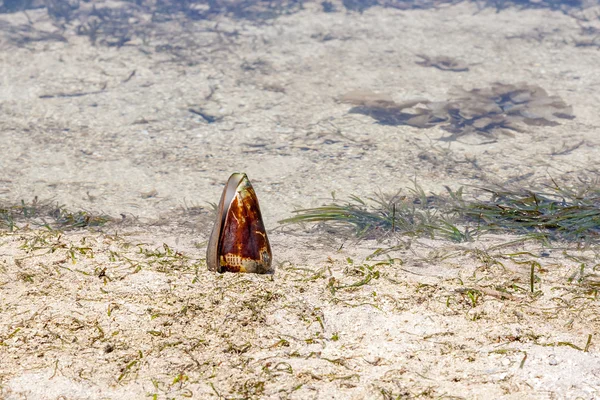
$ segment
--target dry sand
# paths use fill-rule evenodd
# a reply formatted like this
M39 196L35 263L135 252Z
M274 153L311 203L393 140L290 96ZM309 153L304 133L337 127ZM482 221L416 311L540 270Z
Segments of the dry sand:
M213 21L155 23L149 35L135 38L123 47L92 46L87 38L65 31L67 41L47 40L20 42L15 28L32 22L36 30L54 30L44 10L1 15L2 77L0 135L0 201L9 204L48 198L73 210L87 210L125 219L101 228L56 232L22 223L15 232L0 231L0 397L10 399L271 398L319 399L472 398L540 399L547 398L600 398L600 326L598 294L586 284L600 264L597 248L578 249L574 244L556 243L549 249L536 242L494 248L513 239L509 236L485 236L465 245L438 239L398 238L405 244L385 257L367 259L377 249L396 245L399 239L345 241L306 227L277 225L296 208L323 205L334 191L339 198L410 187L415 179L427 191L439 193L443 188L519 181L524 185L553 177L570 183L597 174L600 89L599 48L574 46L580 30L577 19L551 10L479 10L473 3L428 10L367 9L364 13L347 12L336 2L337 12L326 14L316 2L298 13L259 23L220 17ZM447 143L443 129L377 125L369 116L347 113L350 107L335 100L351 90L364 89L389 94L398 102L419 97L443 101L453 86L484 87L496 81L536 84L573 105L576 118L552 127L535 127L493 140L472 134ZM232 171L246 171L258 192L277 267L274 276L209 274L204 263L206 239L212 223L209 203L217 201L226 179ZM417 54L453 56L472 65L468 72L451 72L417 65ZM528 287L531 261L538 261L534 294L522 290L505 299L494 287ZM211 124L190 108L221 118Z

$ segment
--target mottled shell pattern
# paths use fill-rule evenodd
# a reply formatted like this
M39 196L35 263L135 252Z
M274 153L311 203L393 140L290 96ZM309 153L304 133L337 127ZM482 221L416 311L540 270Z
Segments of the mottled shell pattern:
M207 252L207 264L209 270L219 272L271 273L272 255L256 194L246 174L242 173L233 173L229 179L224 189L217 211L217 218L210 237Z

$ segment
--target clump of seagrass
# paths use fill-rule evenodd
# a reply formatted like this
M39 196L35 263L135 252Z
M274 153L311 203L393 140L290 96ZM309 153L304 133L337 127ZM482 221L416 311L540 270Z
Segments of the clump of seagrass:
M414 189L410 189L406 195L400 193L390 196L379 194L364 200L357 196L353 195L347 200L338 200L334 198L332 203L319 207L294 211L295 216L281 221L279 223L318 223L318 227L326 231L344 236L353 235L363 239L378 239L396 233L417 236L434 237L436 233L440 233L451 238L456 241L466 240L465 236L451 222L451 212L444 214L444 201L436 196L428 195L417 185Z
M397 103L390 96L366 91L353 91L341 97L342 102L354 105L350 112L368 115L385 125L408 125L421 128L427 128L438 125L452 134L444 140L453 140L464 135L474 133L489 137L494 137L501 133L512 135L513 131L522 132L525 125L550 126L558 125L558 119L573 119L572 109L559 96L549 96L545 90L538 86L525 84L508 84L496 83L487 88L468 90L457 88L450 91L451 98L447 101L435 102L420 98Z
M515 234L532 234L542 239L553 240L557 239L594 242L600 239L600 186L596 184L587 184L580 188L568 188L554 184L541 191L519 188L514 189L502 188L493 189L487 188L483 190L491 195L489 200L460 201L459 197L454 197L457 201L455 211L469 222L478 224L480 232L488 231Z
M86 211L71 212L64 207L49 201L41 201L35 196L34 200L28 203L22 200L20 204L0 204L0 229L5 229L9 231L13 231L19 229L20 225L30 225L47 228L53 230L68 230L81 228L102 226L108 222L113 221L111 217L104 215L95 215Z
M596 242L600 239L600 185L596 183L585 184L578 188L561 186L553 182L542 190L531 188L480 188L485 193L490 194L490 199L483 199L478 195L467 200L463 198L463 188L456 191L448 190L450 198L437 195L427 195L418 187L410 190L408 195L397 194L390 197L379 195L364 200L356 196L350 196L349 200L336 200L325 206L293 211L296 215L279 223L318 223L317 227L340 236L354 235L363 239L380 239L395 233L423 237L437 237L457 242L464 242L486 233L503 233L548 241L553 240Z

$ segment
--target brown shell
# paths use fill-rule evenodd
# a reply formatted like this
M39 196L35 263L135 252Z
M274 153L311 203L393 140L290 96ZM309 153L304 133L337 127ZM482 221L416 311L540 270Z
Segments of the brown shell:
M242 173L233 173L229 179L221 197L217 212L217 218L210 237L207 252L207 264L209 270L220 272L237 272L268 273L272 272L271 267L272 254L255 192L246 175Z

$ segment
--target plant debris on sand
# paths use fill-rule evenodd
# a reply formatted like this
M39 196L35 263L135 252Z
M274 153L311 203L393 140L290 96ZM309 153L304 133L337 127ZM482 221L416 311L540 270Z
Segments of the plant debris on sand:
M466 134L473 133L491 137L501 133L512 135L511 131L523 132L523 125L553 126L558 124L558 119L573 119L572 107L568 105L558 96L551 96L542 88L536 85L495 83L489 88L466 90L457 87L450 92L451 100L435 102L424 99L415 99L397 103L389 96L366 91L353 91L341 97L341 102L355 105L349 112L368 115L385 125L408 125L420 128L426 128L438 125L452 134L444 140L453 140Z
M40 201L36 196L34 200L28 203L23 200L18 205L0 204L0 229L6 229L11 232L16 228L18 223L27 223L37 227L43 227L53 230L67 230L88 227L98 227L114 220L110 217L105 215L98 215L85 211L71 212L64 207L49 201Z
M425 67L432 67L437 68L444 71L464 72L469 70L469 65L464 62L451 57L443 56L429 56L422 54L418 54L417 56L422 59L416 63Z
M545 367L548 359L577 367L577 382L593 382L597 363L598 297L597 253L579 250L539 260L535 248L490 250L489 242L472 243L448 254L447 250L431 255L431 249L414 242L408 255L398 252L386 260L354 261L352 251L334 252L323 260L321 251L310 251L310 241L279 235L280 243L290 243L308 253L309 265L282 258L275 276L210 273L180 226L169 232L182 240L177 248L154 241L166 233L161 226L138 226L117 235L87 227L64 232L23 227L16 232L0 229L0 296L0 348L4 355L0 385L0 397L49 399L76 393L78 398L96 394L104 398L280 398L338 397L343 398L412 398L469 397L474 387L500 397L508 391L523 397L535 392L531 386L554 383L557 374ZM511 386L490 385L490 373L482 376L481 371L493 368L500 372L493 382L508 382ZM567 382L557 390L581 395L585 389ZM395 198L410 208L422 193Z

